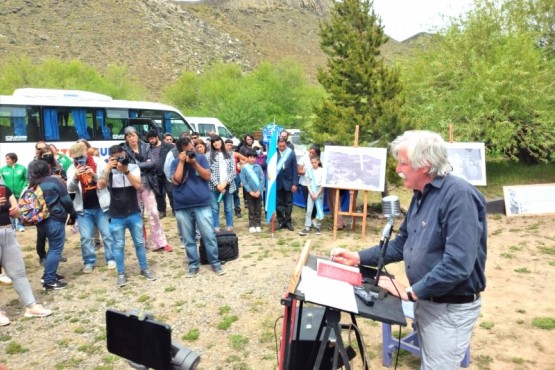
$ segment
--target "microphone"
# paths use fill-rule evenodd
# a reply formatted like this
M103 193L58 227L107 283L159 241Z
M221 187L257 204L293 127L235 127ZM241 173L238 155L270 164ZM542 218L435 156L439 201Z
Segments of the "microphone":
M397 218L401 215L400 202L399 197L394 195L389 195L391 196L387 196L382 199L382 209L384 217L391 219Z

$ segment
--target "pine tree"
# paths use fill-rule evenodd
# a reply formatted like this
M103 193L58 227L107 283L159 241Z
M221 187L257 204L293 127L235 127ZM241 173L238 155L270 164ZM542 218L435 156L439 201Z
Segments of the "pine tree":
M401 87L398 70L386 65L379 48L388 41L388 37L384 34L383 29L368 0L345 0L336 3L330 14L330 22L320 24L321 48L328 57L326 69L319 69L317 78L327 92L327 97L320 107L315 108L316 117L313 127L313 135L323 142L332 141L338 144L352 144L356 125L360 125L359 144L369 143L378 140L384 143L389 141L404 129L399 116L401 101L398 97Z

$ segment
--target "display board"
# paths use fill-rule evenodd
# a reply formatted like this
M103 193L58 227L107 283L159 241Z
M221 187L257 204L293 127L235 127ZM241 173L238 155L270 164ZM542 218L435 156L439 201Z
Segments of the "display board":
M322 162L324 178L324 187L354 190L376 191L383 192L385 187L385 178L387 150L384 148L376 148L333 146L326 146Z
M555 184L538 184L534 185L504 186L503 189L504 193L505 207L507 216L540 215L555 214Z
M463 178L475 186L487 186L486 177L485 152L485 147L484 143L470 142L457 142L455 143L446 143L448 154L448 159L453 169L451 173L456 176Z

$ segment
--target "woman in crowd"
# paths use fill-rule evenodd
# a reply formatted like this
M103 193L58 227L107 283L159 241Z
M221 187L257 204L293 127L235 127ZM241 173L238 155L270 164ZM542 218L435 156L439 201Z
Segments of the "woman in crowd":
M121 146L127 154L130 162L138 165L141 171L141 185L137 194L139 202L148 213L149 217L150 233L146 246L155 251L165 251L170 252L172 249L168 243L163 229L161 225L157 205L153 191L160 191L157 175L155 170L157 163L151 159L149 145L139 139L137 132L133 127L130 126L125 128L125 143Z
M193 144L195 148L197 154L198 154L206 155L206 144L201 138L194 140Z
M226 231L233 231L233 203L232 194L236 191L235 180L236 174L234 157L225 148L225 144L221 137L215 135L211 139L210 161L211 179L210 177L209 187L212 193L212 213L214 226L217 232L220 230L219 223L219 204L223 199L224 205L224 212L226 220Z
M67 176L66 172L60 163L55 159L55 155L49 144L47 146L40 150L39 154L39 158L46 162L49 166L50 170L50 175L58 177L65 184L67 180Z
M24 262L19 245L16 238L16 233L11 226L10 217L15 218L19 217L19 209L15 197L9 188L3 185L0 185L2 196L0 196L0 263L12 280L14 288L25 308L25 317L43 317L51 315L52 311L37 304L28 279L26 274ZM0 310L0 326L10 325L10 321L4 311Z
M69 213L72 219L76 219L77 215L65 184L56 176L50 176L51 170L49 164L42 160L38 160L33 167L29 182L29 188L35 188L39 185L42 190L50 215L48 218L37 224L37 228L45 235L48 240L49 244L44 267L45 269L43 277L43 289L50 290L64 289L68 285L63 281L63 276L58 275L57 272L65 241L65 230L66 222Z

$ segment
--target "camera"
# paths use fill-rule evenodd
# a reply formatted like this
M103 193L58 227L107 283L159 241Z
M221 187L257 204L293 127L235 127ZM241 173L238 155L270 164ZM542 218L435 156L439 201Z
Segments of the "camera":
M82 157L75 158L75 164L77 165L84 166L86 164L87 158L86 156L80 156Z
M138 369L185 370L195 370L198 366L201 359L199 354L179 344L173 342L171 338L171 327L167 324L154 320L153 314L135 310L123 312L108 308L106 312L106 320L107 348L109 352L128 360L133 368Z
M195 159L196 157L196 152L191 150L187 150L189 151L186 151L186 155L191 159Z
M123 166L128 166L129 164L129 159L126 157L117 157L117 161Z

